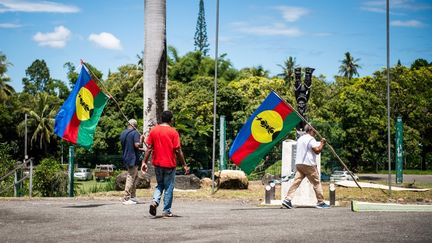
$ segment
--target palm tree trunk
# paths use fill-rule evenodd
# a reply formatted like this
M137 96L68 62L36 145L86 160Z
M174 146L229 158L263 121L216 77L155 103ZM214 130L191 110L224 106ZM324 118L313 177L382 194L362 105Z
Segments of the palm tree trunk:
M144 8L145 35L143 68L144 72L143 91L143 101L144 119L143 131L145 135L149 132L150 128L155 125L160 121L160 115L164 109L165 99L166 99L165 94L167 83L167 56L166 33L166 0L144 0Z

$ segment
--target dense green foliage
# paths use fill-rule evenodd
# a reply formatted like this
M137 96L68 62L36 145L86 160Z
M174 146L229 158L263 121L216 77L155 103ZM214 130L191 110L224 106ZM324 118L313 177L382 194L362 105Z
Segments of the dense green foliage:
M35 169L34 178L34 188L40 195L45 197L66 196L67 194L68 176L67 174L57 160L50 158L44 158L41 162Z
M11 150L11 148L8 144L4 143L0 143L0 178L4 177L7 173L14 169L15 165L15 162L10 154ZM0 182L0 196L12 196L14 191L12 185L14 181L14 174L10 174L12 175L8 176L1 181Z
M386 70L378 70L371 76L360 77L356 78L358 65L353 57L349 56L351 68L349 73L337 76L330 82L323 76L314 76L307 116L322 136L326 137L338 154L350 168L356 171L371 171L385 169L387 165L387 127ZM35 157L36 164L40 164L43 158L54 158L57 162L66 157L68 144L63 142L53 134L53 120L59 108L76 81L79 71L70 63L64 64L68 69L68 80L59 85L54 85L44 60L37 60L27 69L24 84L25 89L18 94L5 85L8 81L5 77L7 59L3 54L1 72L2 82L0 100L0 142L9 144L8 153L15 159L21 159L24 151L24 114L28 113L28 129L29 157ZM211 168L213 125L213 101L215 60L198 51L190 52L180 57L174 47L169 47L168 68L169 83L168 102L169 109L173 111L175 126L179 131L186 160L194 168ZM390 69L391 85L391 132L392 144L391 151L394 151L394 124L396 117L401 116L404 124L405 168L420 169L424 170L429 169L432 161L432 102L432 65L423 59L417 59L410 68L399 64ZM136 118L140 127L143 121L142 78L143 73L142 66L138 63L124 65L104 79L100 71L88 64L92 72L97 78L103 90L113 97L108 103L96 130L94 147L89 151L76 147L76 163L88 167L103 163L112 163L121 168L121 151L119 135L126 126L127 119ZM237 71L223 53L218 60L217 114L226 116L228 145L232 142L240 128L271 90L275 91L295 108L296 104L290 75L295 64L295 58L289 57L281 67L282 74L272 78L262 66L246 68ZM325 168L331 168L337 164L336 160L326 148L322 160ZM274 162L280 160L280 148L276 148L269 160L263 164L265 168ZM57 171L53 164L46 162L52 170ZM295 130L287 138L295 139ZM41 181L40 190L44 187Z

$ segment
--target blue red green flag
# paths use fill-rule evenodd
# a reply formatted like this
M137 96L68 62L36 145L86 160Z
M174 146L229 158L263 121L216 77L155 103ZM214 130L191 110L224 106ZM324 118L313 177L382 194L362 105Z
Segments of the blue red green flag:
M56 115L54 133L66 141L79 145L89 150L93 144L94 133L98 122L105 106L109 98L105 93L103 93L95 81L91 77L83 65L76 84L71 93Z
M273 91L272 91L254 113L249 118L240 131L234 141L230 149L229 154L230 159L247 174L250 174L256 167L264 156L298 124L301 120L297 113L283 100Z

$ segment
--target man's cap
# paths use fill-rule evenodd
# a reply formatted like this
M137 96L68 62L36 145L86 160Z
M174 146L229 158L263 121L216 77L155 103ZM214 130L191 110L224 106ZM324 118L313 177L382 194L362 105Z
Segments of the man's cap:
M131 125L136 128L138 124L137 125L137 120L133 119L131 119L128 121L128 125Z
M309 131L313 130L311 125L307 124L306 124L304 128L305 133L306 132L310 132Z

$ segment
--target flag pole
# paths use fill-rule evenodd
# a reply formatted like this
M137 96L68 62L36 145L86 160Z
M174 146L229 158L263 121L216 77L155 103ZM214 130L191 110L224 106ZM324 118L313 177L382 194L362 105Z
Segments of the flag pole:
M388 179L389 195L390 197L392 192L391 183L391 139L390 118L390 38L389 11L390 5L389 0L387 0L386 3L386 56L387 66L386 70L387 74L387 138L388 166Z
M217 0L216 3L216 27L215 48L215 71L214 80L213 109L213 134L212 155L212 194L216 193L215 192L215 161L216 133L216 128L217 106L217 89L218 67L218 46L219 24L219 0Z
M338 160L342 165L344 168L348 173L359 188L362 189L362 188L358 183L353 174L342 160L337 154L333 147L332 147L330 143L327 142L327 144L330 149L330 150L332 153ZM312 129L320 138L324 138L323 137L305 118L284 99L277 94L274 90L272 90L275 94L297 114L302 120L303 121L312 128Z

